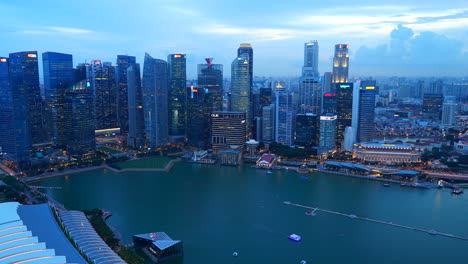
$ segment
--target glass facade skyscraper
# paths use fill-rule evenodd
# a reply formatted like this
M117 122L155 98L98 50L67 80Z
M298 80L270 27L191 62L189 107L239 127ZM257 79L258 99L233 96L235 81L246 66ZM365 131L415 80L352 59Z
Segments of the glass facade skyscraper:
M116 94L117 100L117 116L118 126L120 127L121 133L125 134L129 132L129 107L128 98L129 100L128 91L128 86L127 69L132 66L136 65L136 57L132 56L124 55L117 55L116 75L115 77L117 85L117 90Z
M166 61L152 58L149 54L145 54L142 84L143 96L143 106L145 118L145 128L147 143L148 146L153 148L168 143L168 101L169 79L169 66Z
M336 148L336 139L337 119L337 115L329 113L324 115L320 116L320 127L319 148L318 155L324 157L325 157L334 152Z
M306 114L300 114L296 115L295 128L295 144L306 147L317 147L319 142L319 116L311 113Z
M344 134L346 126L352 126L353 101L353 90L354 88L353 83L339 83L335 85L336 89L337 111L337 120L336 139L337 145L340 147L344 140Z
M209 96L208 94L209 92L207 88L200 88L192 86L187 88L187 145L198 148L202 149L206 149L210 146L211 136L211 127L210 123L211 113L211 107L206 107L209 105L208 100Z
M140 66L139 64L135 64L128 67L126 77L127 75L128 95L128 126L129 124L127 144L130 146L137 148L141 148L145 146L144 116L143 105L143 97L141 83Z
M68 139L66 133L66 119L69 118L66 114L66 103L65 99L66 95L66 91L72 87L74 83L74 77L73 60L72 56L73 55L53 52L46 52L42 54L44 79L44 88L47 107L50 109L51 116L50 125L50 133L53 145L56 147L64 148L67 144Z
M375 106L375 101L377 93L376 80L366 80L360 82L359 93L358 119L357 130L357 142L369 142L373 140L375 133L374 128Z
M198 64L198 78L197 85L198 89L207 89L209 98L207 103L209 104L208 108L211 109L208 111L222 111L223 109L222 105L223 101L223 65L221 64L212 64L212 58L206 58L206 64Z
M170 141L173 142L181 143L185 141L186 133L186 66L186 54L171 54L168 56L169 72L169 80L168 103L168 113L169 131Z
M439 120L441 119L442 111L442 107L444 99L444 97L442 94L426 93L423 98L423 113L425 117L431 119L435 120Z
M349 56L348 52L349 46L348 44L336 44L335 47L335 54L333 60L333 82L336 83L347 83L348 81L349 60Z
M26 109L28 132L32 144L43 143L47 138L47 132L45 128L43 117L43 105L40 93L38 63L37 51L25 51L9 54L9 59L10 85L13 92L13 97L16 102L15 105L23 105Z
M275 142L288 145L293 145L293 126L294 122L293 101L293 94L280 84L276 85L275 108Z
M236 112L242 112L246 113L247 135L250 135L250 120L252 107L250 102L251 96L251 92L250 83L251 83L249 71L249 56L247 53L243 53L233 61L231 67L231 111Z
M304 44L304 65L302 69L302 75L300 79L299 94L299 112L303 114L307 113L320 114L322 91L322 83L320 82L320 78L318 70L318 66L319 46L317 41L309 41Z
M246 118L245 112L213 112L211 115L211 132L212 130L211 139L212 147L214 151L218 152L221 150L230 148L232 146L237 146L245 149L246 128L245 124L246 122L245 118Z

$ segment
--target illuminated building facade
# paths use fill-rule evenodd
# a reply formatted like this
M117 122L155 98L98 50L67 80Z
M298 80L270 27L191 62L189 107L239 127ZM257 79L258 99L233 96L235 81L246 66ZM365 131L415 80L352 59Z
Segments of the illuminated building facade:
M320 132L319 127L320 123L319 116L311 113L301 114L296 115L295 128L295 145L303 146L308 147L318 147Z
M243 53L233 61L231 67L231 106L230 110L234 112L242 112L246 113L247 131L247 135L250 135L250 126L249 117L251 117L252 106L250 102L251 98L251 77L249 71L249 56L247 53Z
M357 130L357 142L369 142L373 140L375 133L374 125L375 109L375 101L377 93L376 80L367 80L365 81L361 81L359 89L358 121Z
M348 52L349 46L348 44L336 44L335 47L335 54L333 60L333 83L347 83L348 81L349 60L349 56Z
M320 125L319 132L320 130L319 139L319 145L318 156L326 157L331 154L336 150L336 136L337 120L337 115L329 113L324 115L320 116Z
M168 54L169 74L168 106L168 120L170 141L173 142L181 143L185 142L186 132L186 54Z
M337 120L336 141L338 146L340 146L344 140L344 131L347 126L352 126L353 102L353 83L335 83L336 91L337 109L336 114L337 112Z
M337 94L335 93L324 93L322 103L322 113L336 113L337 111Z
M450 126L455 124L455 115L457 110L458 104L457 105L455 96L447 96L444 98L444 102L442 108L442 113L441 124L446 126Z
M325 72L322 79L322 92L325 93L335 93L335 87L333 84L333 72Z
M304 44L304 65L302 69L302 75L300 79L299 94L299 112L303 114L308 113L319 114L321 105L322 84L320 80L318 69L318 62L319 46L317 41L309 41Z
M152 148L163 145L168 143L168 99L169 77L169 67L167 61L152 58L149 54L145 54L142 84L143 96L143 105L145 120L145 129L147 145Z
M129 91L127 73L127 69L132 66L135 66L136 62L136 56L121 55L117 55L116 70L116 74L117 90L116 94L117 98L117 115L118 127L120 127L121 133L125 134L129 132L129 94L128 96Z
M127 145L136 148L141 148L145 146L145 131L144 120L143 101L143 97L141 83L140 66L139 64L135 64L128 67L126 75L127 79L128 97L128 132Z
M209 98L210 98L208 89L191 86L187 88L187 145L201 149L206 149L210 146L211 136L211 126L210 122L211 118L211 106L207 109Z
M360 143L355 145L353 151L353 158L357 158L361 160L368 161L384 162L393 163L416 163L421 161L421 151L416 149L410 144L391 144L369 143Z
M293 95L283 86L278 84L276 87L275 106L275 142L288 145L290 146L293 145L293 126L294 122L293 101Z
M50 131L52 142L52 144L56 147L62 148L66 146L68 141L66 127L67 118L65 111L66 107L65 103L66 91L72 87L74 83L74 75L72 55L52 52L46 52L42 54L44 79L44 87L46 103L51 110Z
M243 149L245 148L246 128L246 114L243 112L213 112L211 115L211 142L213 150L217 152L221 150L227 149L234 145Z
M275 106L276 105L273 104L266 106L265 105L262 109L262 130L261 137L263 142L267 143L271 143L276 140L275 139Z
M432 94L425 93L423 99L423 111L424 117L429 118L435 120L440 120L442 111L442 107L444 98L442 94Z
M212 58L206 58L206 64L198 64L198 74L197 85L198 89L208 89L208 106L210 112L215 111L223 111L223 95L222 97L223 89L223 64L212 64Z
M253 85L253 51L252 47L250 43L241 43L237 51L237 56L239 57L243 54L248 54L248 72L250 83L250 89L252 89Z

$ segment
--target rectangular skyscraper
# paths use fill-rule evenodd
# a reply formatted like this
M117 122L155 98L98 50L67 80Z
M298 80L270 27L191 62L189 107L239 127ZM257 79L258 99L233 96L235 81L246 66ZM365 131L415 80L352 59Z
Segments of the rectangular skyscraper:
M292 132L294 121L293 102L293 98L292 93L287 90L286 88L279 84L276 85L275 114L275 127L276 125L275 134L275 142L288 145L293 145L293 130Z
M46 52L42 54L44 78L44 86L46 101L46 103L51 110L50 131L52 142L55 147L66 148L69 138L67 137L66 124L68 117L66 114L66 94L68 89L71 89L74 84L74 77L73 60L72 56L73 55L53 52Z
M197 85L198 83L197 89L207 89L209 98L207 102L209 105L208 107L210 112L217 111L222 111L223 109L222 105L223 101L223 64L212 64L212 58L206 58L206 64L198 64L197 69L198 76Z
M187 145L202 149L205 149L209 147L211 143L211 122L210 124L211 116L211 107L209 107L210 98L208 88L200 88L191 86L187 88Z
M116 94L117 98L117 113L118 127L120 127L121 133L125 134L129 132L129 111L128 106L128 86L127 69L132 66L136 65L136 57L132 56L124 55L118 55L117 58L116 74L117 90Z
M349 58L348 51L349 45L347 44L336 44L335 47L335 53L333 61L333 82L336 83L347 83L348 81Z
M182 143L185 142L186 132L186 61L186 54L168 54L169 74L169 80L168 103L168 114L169 130L170 142Z
M244 112L213 112L211 115L211 128L212 132L211 141L213 150L217 152L221 150L230 148L232 146L237 146L245 149L246 128L245 124L246 120L245 121L246 116Z
M13 96L14 100L18 100L18 106L24 104L26 111L29 132L28 133L32 144L41 143L47 139L47 133L44 125L43 114L43 105L40 93L38 63L37 51L25 51L23 52L11 53L9 56L10 85L13 92Z
M335 84L337 93L336 92L337 102L337 120L336 141L338 146L341 146L344 140L344 134L346 126L352 126L353 101L353 92L354 88L353 83L339 83Z
M320 132L319 127L319 116L311 113L306 114L300 114L296 115L295 130L295 144L306 147L317 147L319 142L319 136Z
M357 130L357 142L369 142L373 140L375 133L374 128L375 106L375 101L377 93L376 80L364 80L366 81L361 81L359 89L358 121Z
M15 161L19 169L27 168L30 164L30 157L29 152L31 145L27 121L27 97L17 97L22 90L13 90L9 79L9 58L0 57L0 146L4 159L9 159Z
M276 105L273 104L266 106L265 105L262 109L262 141L266 143L271 143L275 141L275 106Z
M337 120L337 116L331 113L320 116L320 129L319 148L318 155L323 156L321 157L326 157L334 152L336 148L336 138Z
M145 140L143 102L143 97L141 83L140 66L139 64L135 64L128 67L126 75L127 79L128 95L128 135L127 144L135 148L141 148L145 146Z
M440 120L441 118L443 101L444 99L443 95L441 94L425 93L423 99L423 113L425 117L431 119L436 120Z
M318 66L319 46L317 41L309 41L304 44L304 65L302 71L302 75L300 79L299 94L299 112L303 114L308 113L319 114L320 112L322 91L322 87L318 70Z
M250 85L251 81L249 71L249 57L247 53L243 53L233 61L231 67L231 111L238 112L242 112L246 113L246 117L247 135L250 135L250 128L251 124L250 120L252 108L250 103L251 95L251 89Z
M252 135L253 125L253 113L254 109L253 90L253 63L254 59L253 55L253 51L252 47L250 43L241 43L237 51L237 56L241 58L242 54L248 54L248 64L249 86L249 90L248 94L249 98L249 104L250 108L248 112L246 112L247 128L247 137L251 137L249 136ZM231 110L234 111L238 111L236 110Z
M169 79L169 66L166 61L152 58L149 54L145 54L142 85L143 91L143 98L145 117L145 129L147 142L148 146L152 148L163 145L168 143L168 101Z

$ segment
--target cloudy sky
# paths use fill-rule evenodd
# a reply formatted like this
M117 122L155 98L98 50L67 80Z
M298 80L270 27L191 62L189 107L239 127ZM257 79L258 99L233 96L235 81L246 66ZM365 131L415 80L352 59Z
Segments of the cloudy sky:
M319 72L330 71L334 44L341 43L350 44L350 71L352 75L369 76L468 76L468 7L465 0L403 0L383 1L357 0L352 1L334 0L321 1L313 0L266 1L254 0L82 0L76 1L42 0L4 1L0 2L0 29L1 33L0 56L21 50L53 51L74 54L74 64L95 59L114 62L117 54L135 55L140 63L146 51L154 57L165 59L168 53L187 53L189 78L196 76L196 63L202 63L205 57L215 57L214 62L225 64L225 77L230 77L230 65L236 54L236 50L240 42L251 42L254 49L254 74L258 76L299 76L303 62L303 43L309 40L318 40L320 47Z

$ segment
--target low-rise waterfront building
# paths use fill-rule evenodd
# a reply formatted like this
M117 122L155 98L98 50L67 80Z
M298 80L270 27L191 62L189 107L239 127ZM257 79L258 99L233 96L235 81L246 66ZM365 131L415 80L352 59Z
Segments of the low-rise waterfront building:
M366 161L371 161L391 163L416 163L421 161L421 151L413 146L409 144L394 144L372 143L365 143L355 144L353 152L353 158L355 158Z
M263 168L270 168L275 165L277 161L277 157L275 155L271 154L265 154L260 158L259 158L256 164L256 166Z
M162 232L158 232L154 233L151 233L135 235L133 237L134 244L136 249L142 250L152 261L156 263L183 255L183 248L182 241L174 240L169 237L166 233Z
M242 156L242 152L238 150L230 149L226 150L224 150L219 153L219 158L221 165L229 165L236 166L240 165Z

